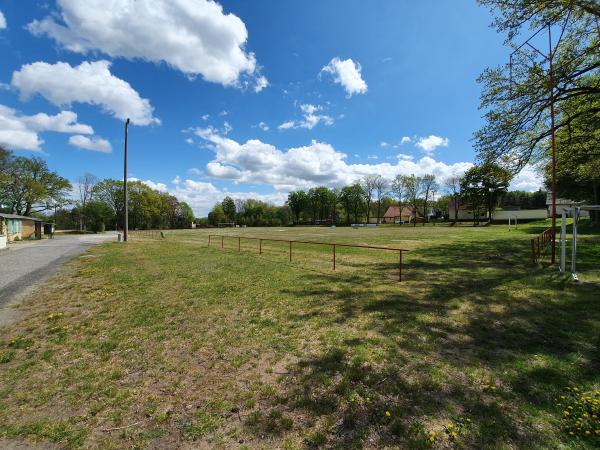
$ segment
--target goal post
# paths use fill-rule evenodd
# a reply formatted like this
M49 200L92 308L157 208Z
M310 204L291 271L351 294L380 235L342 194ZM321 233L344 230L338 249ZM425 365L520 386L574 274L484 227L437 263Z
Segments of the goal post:
M578 243L577 239L578 231L578 224L581 212L582 211L600 211L600 205L583 205L579 206L573 206L571 210L573 220L572 227L571 263L571 272L572 278L575 282L579 281L577 270L577 249ZM562 213L561 231L560 242L561 246L560 251L560 260L559 269L563 274L566 269L566 235L567 213L567 209L564 209Z
M230 227L235 228L235 223L231 222L225 222L223 223L218 223L217 226L219 228L223 228Z

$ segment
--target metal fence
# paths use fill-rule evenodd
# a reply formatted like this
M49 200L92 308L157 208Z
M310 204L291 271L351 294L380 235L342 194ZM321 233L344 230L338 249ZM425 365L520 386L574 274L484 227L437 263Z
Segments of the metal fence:
M539 263L542 255L547 246L552 243L554 238L554 234L552 228L548 228L535 238L531 239L532 260L533 264Z
M403 252L409 251L404 249L379 246L358 245L323 242L278 239L272 238L254 237L208 234L208 248L215 240L220 242L220 248L225 249L225 239L232 239L237 242L237 251L240 252L242 239L249 240L259 241L259 254L263 255L263 242L269 242L288 243L288 248L287 252L289 256L289 261L292 262L293 258L293 244L303 244L327 246L331 248L332 254L332 270L336 270L337 257L336 254L336 249L341 247L346 248L350 248L371 249L385 251L398 252L398 281L401 282L403 275Z

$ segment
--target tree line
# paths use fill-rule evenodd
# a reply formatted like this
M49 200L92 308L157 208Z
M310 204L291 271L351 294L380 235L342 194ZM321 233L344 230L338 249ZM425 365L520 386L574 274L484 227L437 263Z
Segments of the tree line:
M321 225L362 223L375 221L379 223L390 206L398 206L401 216L408 217L414 226L419 222L426 223L433 219L447 216L448 206L453 202L455 213L451 220L458 221L458 208L471 210L477 223L482 218L486 221L493 221L493 212L496 207L532 209L545 208L545 193L541 191L534 193L519 191L507 192L512 176L509 170L493 163L486 163L471 168L462 176L451 177L439 183L434 174L418 175L398 175L391 180L378 175L368 175L356 182L340 189L323 186L289 192L285 206L275 206L259 200L235 200L229 196L214 206L206 218L200 220L201 225L216 225L226 223L234 223L239 225L258 226L301 224ZM406 206L406 214L401 213Z
M27 216L32 215L54 221L59 229L77 229L81 231L103 231L107 229L121 229L124 225L124 208L123 181L109 178L100 180L92 174L86 173L78 179L75 187L65 178L50 170L42 158L17 156L5 149L0 148L0 209L4 212ZM179 201L175 196L155 190L140 181L129 181L128 186L128 213L130 229L185 228L190 227L194 219L193 211L187 203Z

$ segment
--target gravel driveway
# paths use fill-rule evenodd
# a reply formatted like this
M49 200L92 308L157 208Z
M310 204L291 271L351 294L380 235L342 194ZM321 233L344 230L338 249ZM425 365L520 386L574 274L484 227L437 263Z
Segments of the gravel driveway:
M10 244L8 250L0 252L0 307L29 290L60 268L62 263L84 252L89 248L95 245L108 240L117 240L117 235L114 231L102 234L76 235L59 236L54 239Z

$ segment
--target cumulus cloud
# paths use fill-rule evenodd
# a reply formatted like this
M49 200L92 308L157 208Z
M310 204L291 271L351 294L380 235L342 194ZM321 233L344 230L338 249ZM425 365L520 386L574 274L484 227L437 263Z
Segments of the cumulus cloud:
M254 87L254 91L257 93L261 92L263 89L269 86L269 83L266 77L261 75L256 80Z
M12 149L17 149L35 151L40 151L44 141L39 137L38 133L50 131L66 133L89 134L93 134L93 128L88 125L77 123L77 114L71 111L64 111L52 116L45 113L39 113L31 116L21 115L11 108L0 104L0 143Z
M404 145L412 142L412 140L411 138L407 136L404 136L401 138L400 145Z
M531 192L536 191L541 188L543 188L543 179L540 173L539 168L531 165L527 165L514 177L510 184L509 189L512 190L522 190Z
M270 128L265 122L261 121L258 125L259 128L264 131L268 131Z
M44 62L37 62L22 66L20 70L13 73L11 84L19 90L22 98L26 99L37 93L41 95L56 106L69 105L73 103L85 103L101 106L103 110L120 119L130 118L133 123L139 125L147 125L160 122L152 116L153 109L148 100L142 98L127 82L112 75L110 71L110 62L102 60L94 62L84 62L75 67L63 62L52 64Z
M4 15L3 14L1 10L0 12L0 29L5 29L7 26L6 20Z
M95 151L104 153L108 153L112 152L112 147L109 141L105 139L96 136L88 137L81 135L74 135L69 138L69 144L76 147L87 150Z
M331 116L324 114L320 114L318 113L324 109L321 105L301 104L299 107L302 112L303 119L297 121L293 120L287 121L279 125L277 129L284 130L295 128L303 128L311 130L320 123L328 126L333 124L334 120Z
M361 74L361 65L351 59L342 60L335 56L327 65L322 68L321 73L327 73L332 75L334 82L342 85L346 92L348 98L355 94L363 94L367 92L368 87Z
M423 137L419 138L415 144L415 146L419 148L427 154L431 154L433 151L439 147L447 147L449 144L449 139L441 137L435 135L431 135L427 137Z
M269 84L258 72L255 55L245 49L248 33L244 22L234 14L224 13L221 5L211 0L111 0L109 5L103 0L57 0L58 11L40 20L35 20L26 27L35 35L45 35L52 38L68 50L84 54L97 51L111 56L150 61L158 63L163 62L191 77L200 75L206 81L219 83L225 86L241 86L240 77L256 77L255 89L257 93Z
M230 180L239 183L271 185L278 191L285 191L321 185L340 187L353 182L368 174L379 174L390 179L399 174L413 174L421 175L433 172L441 182L451 176L460 175L473 165L467 162L448 164L426 156L415 162L407 157L399 157L397 163L359 164L349 164L346 160L347 156L329 144L315 141L306 146L291 148L286 151L281 150L270 144L254 139L241 143L216 133L213 128L196 129L195 133L210 144L215 153L214 159L207 164L206 174L214 178Z

